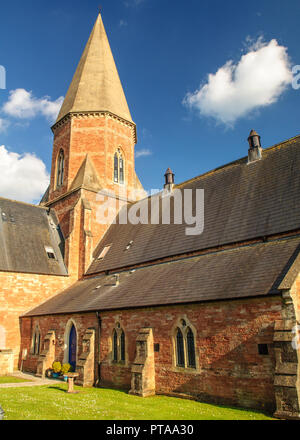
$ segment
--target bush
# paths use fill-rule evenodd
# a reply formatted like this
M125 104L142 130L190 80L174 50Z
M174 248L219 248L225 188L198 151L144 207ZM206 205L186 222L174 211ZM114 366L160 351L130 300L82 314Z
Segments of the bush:
M68 363L65 364L64 363L61 369L62 374L64 375L71 371L71 365Z
M59 362L54 362L52 366L54 373L60 373L62 368L61 363Z

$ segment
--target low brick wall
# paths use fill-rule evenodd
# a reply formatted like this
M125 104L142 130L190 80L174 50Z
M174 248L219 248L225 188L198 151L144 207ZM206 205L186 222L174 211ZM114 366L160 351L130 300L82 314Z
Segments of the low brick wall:
M14 355L13 350L0 350L0 376L3 376L8 374L12 374L14 370Z

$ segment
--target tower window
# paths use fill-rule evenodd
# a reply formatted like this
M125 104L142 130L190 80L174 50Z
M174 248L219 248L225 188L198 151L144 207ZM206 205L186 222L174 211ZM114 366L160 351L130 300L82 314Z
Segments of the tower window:
M57 188L58 188L63 185L64 175L64 154L63 150L60 150L58 158L57 167L57 180L56 184Z
M120 183L123 184L124 182L124 163L122 155L121 155L119 159L119 175Z
M120 149L118 149L114 156L114 182L117 183L124 184L125 180L125 162L122 154Z
M118 168L119 160L117 152L114 157L114 182L117 183L119 182L119 173Z

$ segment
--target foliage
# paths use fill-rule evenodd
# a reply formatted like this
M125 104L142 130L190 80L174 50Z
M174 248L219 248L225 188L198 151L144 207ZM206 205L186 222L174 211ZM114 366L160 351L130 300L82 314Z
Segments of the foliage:
M52 366L52 368L55 374L56 373L60 373L62 368L61 363L59 362L54 362Z
M71 371L71 367L72 368L70 364L68 363L64 363L66 364L63 364L61 369L61 373L64 375Z

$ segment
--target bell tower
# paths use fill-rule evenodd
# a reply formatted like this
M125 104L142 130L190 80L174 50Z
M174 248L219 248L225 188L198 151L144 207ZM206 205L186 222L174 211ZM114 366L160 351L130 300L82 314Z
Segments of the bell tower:
M135 200L144 196L144 191L135 171L134 149L137 141L136 126L132 119L108 40L101 15L99 14L70 85L56 121L52 128L54 138L50 186L42 201L43 204L55 210L66 240L66 264L71 272L78 271L79 277L83 274L92 260L92 252L110 224L100 224L97 220L101 204L110 200L114 205L117 199L117 211L129 200ZM98 194L106 194L105 199Z

